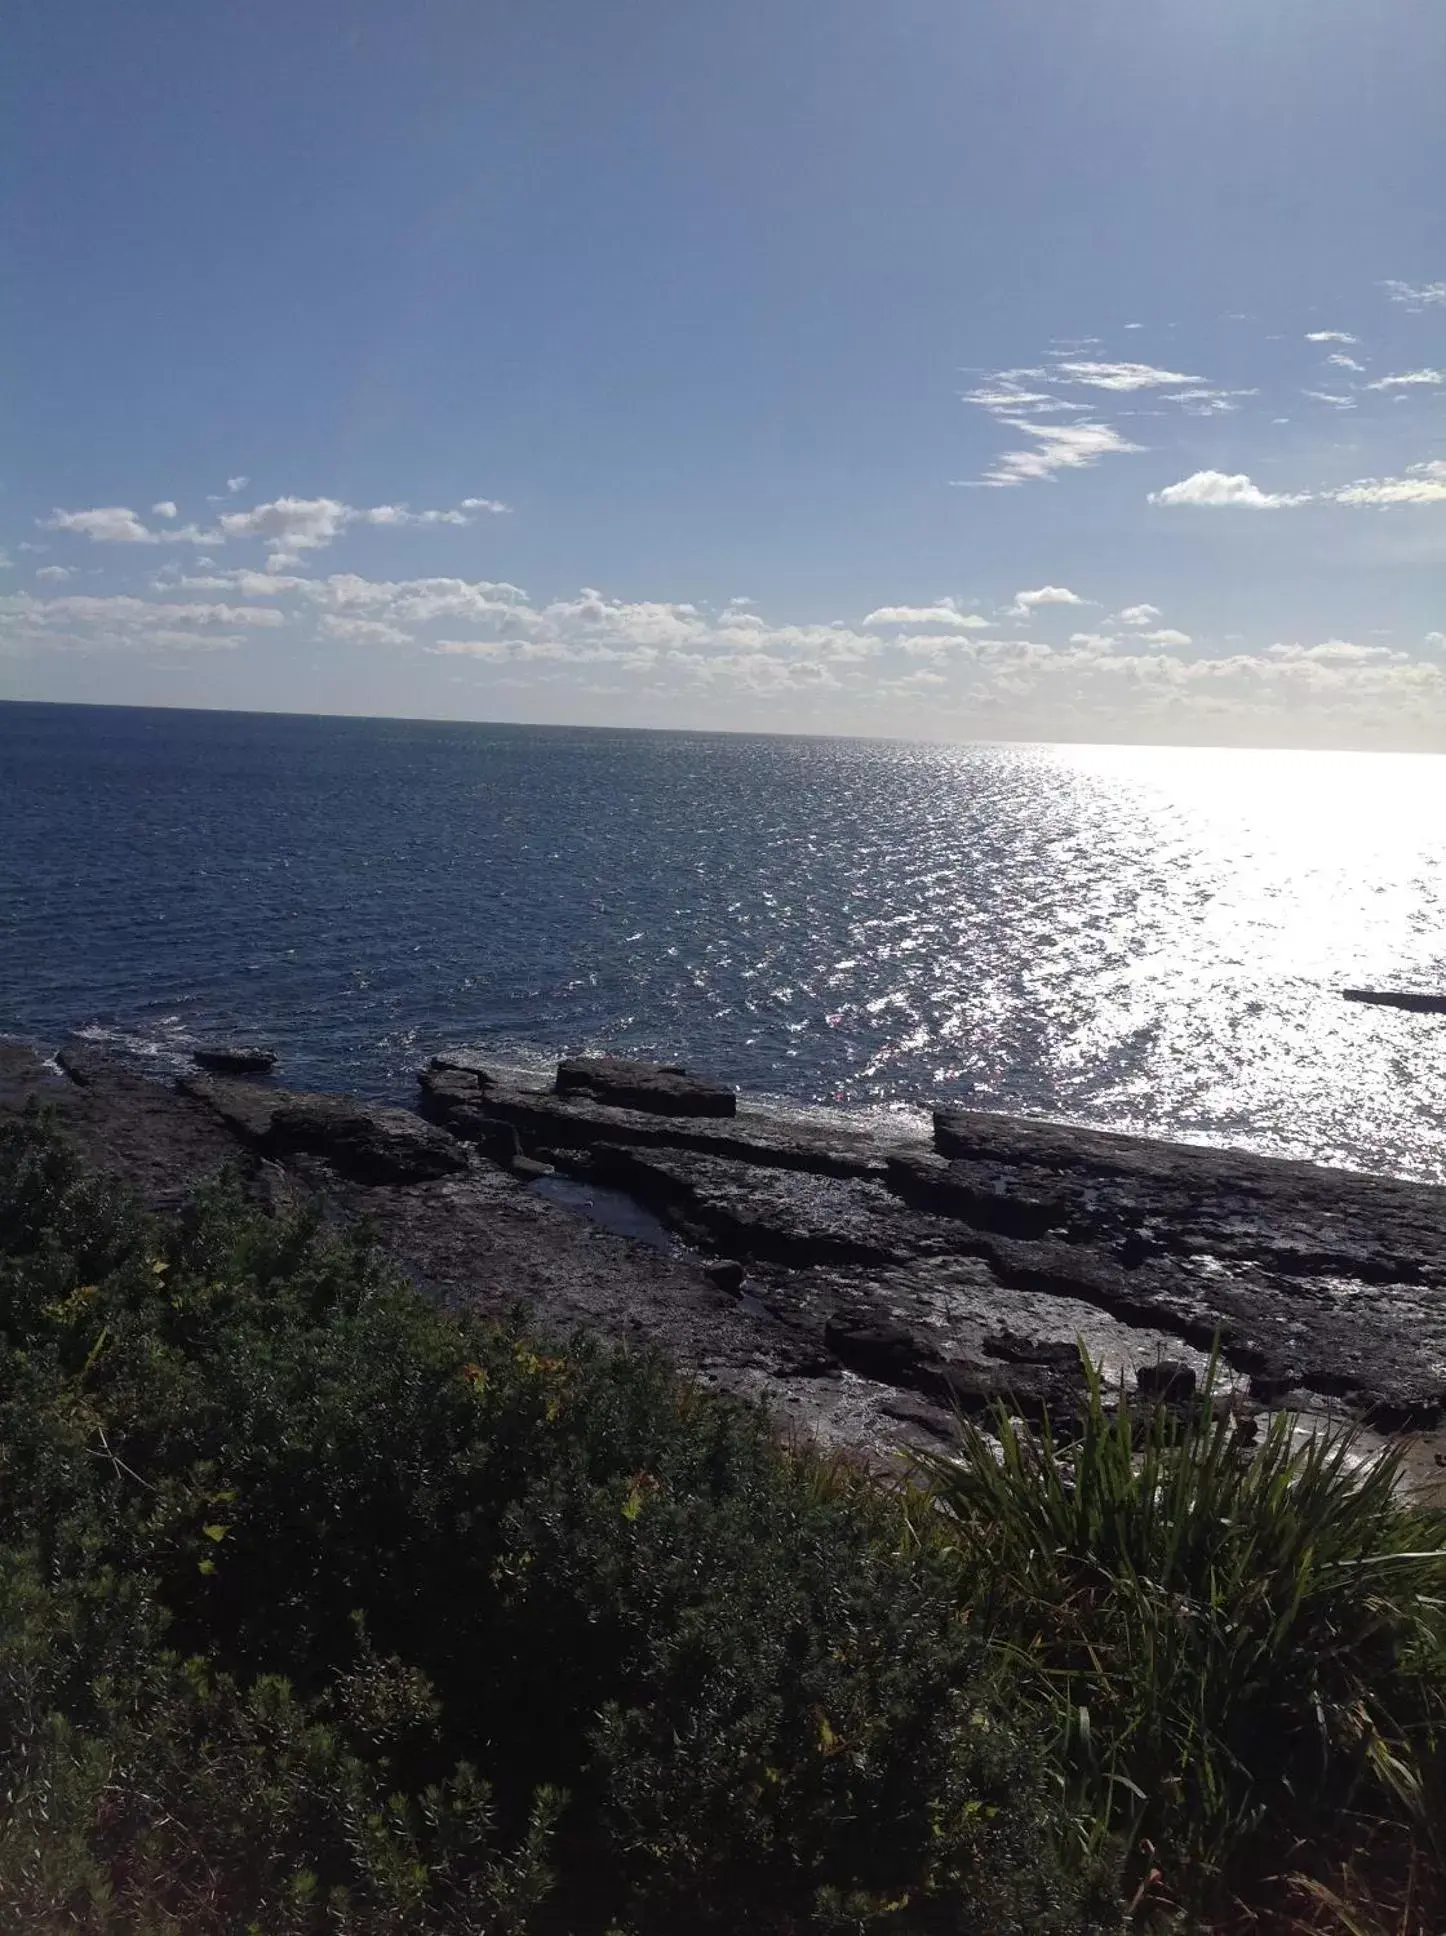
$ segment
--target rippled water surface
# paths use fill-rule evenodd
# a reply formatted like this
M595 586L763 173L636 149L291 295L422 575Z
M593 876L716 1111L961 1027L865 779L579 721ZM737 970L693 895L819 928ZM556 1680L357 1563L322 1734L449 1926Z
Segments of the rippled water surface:
M200 1035L259 1038L281 1049L289 1081L409 1097L418 1057L442 1044L475 1041L531 1057L586 1046L658 1053L798 1102L901 1108L947 1099L1446 1178L1446 1019L1344 1004L1337 990L1355 983L1446 989L1446 758L998 745L967 747L0 705L0 1029L51 1043L78 1027L167 1062Z

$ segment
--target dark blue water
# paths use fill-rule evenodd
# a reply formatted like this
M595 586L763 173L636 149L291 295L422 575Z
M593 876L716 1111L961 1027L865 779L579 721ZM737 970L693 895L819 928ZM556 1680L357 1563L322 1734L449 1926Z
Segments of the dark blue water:
M1341 1004L1338 986L1363 980L1446 988L1446 760L1411 757L901 744L0 704L0 1029L52 1045L76 1030L173 1067L201 1037L255 1038L279 1048L288 1081L407 1098L419 1060L441 1046L471 1041L528 1060L586 1047L655 1053L801 1103L900 1110L948 1098L1430 1175L1446 1175L1446 1022Z

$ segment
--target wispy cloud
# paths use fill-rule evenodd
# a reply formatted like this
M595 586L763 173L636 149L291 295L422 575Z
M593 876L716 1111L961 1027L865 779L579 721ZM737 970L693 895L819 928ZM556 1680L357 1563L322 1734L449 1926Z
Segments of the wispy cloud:
M259 539L267 549L269 571L282 571L299 562L304 554L328 547L350 526L365 525L394 528L470 524L478 514L504 514L509 508L498 500L469 497L453 508L414 510L402 503L358 508L335 499L284 497L244 510L223 512L212 527L203 530L194 524L153 529L131 507L113 506L73 511L57 509L39 523L43 529L84 537L94 543L157 545L184 543L218 548L233 540ZM153 514L168 520L177 516L177 507L167 499L153 506ZM238 487L246 480L231 479L227 488Z
M1149 494L1149 503L1167 507L1231 508L1269 510L1294 506L1308 501L1309 494L1277 494L1261 490L1246 473L1228 474L1213 470L1201 470L1174 484Z
M1446 502L1446 460L1430 460L1409 466L1405 476L1359 480L1330 494L1334 502L1348 506L1371 506L1422 505Z
M1362 373L1366 366L1349 355L1341 352L1336 352L1327 356L1326 361L1329 365L1357 373Z
M1422 368L1384 377L1368 384L1366 388L1372 391L1408 390L1419 388L1434 388L1446 383L1446 373L1433 368Z
M1140 627L1152 625L1162 617L1162 610L1150 603L1140 603L1123 609L1118 615L1119 622L1130 627Z
M1087 421L1064 425L1016 420L1001 415L1001 421L1017 432L1035 440L1034 446L1001 454L981 479L968 481L991 488L1006 488L1053 478L1062 471L1092 468L1106 456L1140 452L1144 447L1125 438L1111 426L1099 422Z
M1161 369L1144 363L1062 360L1056 366L1057 375L1065 381L1113 392L1132 392L1144 389L1200 384L1205 380L1194 375Z
M1446 281L1423 284L1412 284L1403 280L1388 279L1381 285L1387 292L1391 301L1418 313L1428 308L1446 307Z
M1336 330L1319 330L1305 333L1305 341L1315 344L1325 344L1356 345L1360 339L1352 333Z

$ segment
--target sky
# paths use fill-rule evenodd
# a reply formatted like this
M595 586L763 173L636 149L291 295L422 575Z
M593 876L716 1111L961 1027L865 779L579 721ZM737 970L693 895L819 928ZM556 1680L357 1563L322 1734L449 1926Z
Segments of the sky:
M249 0L245 6L50 0L10 16L1 131L5 436L0 468L0 697L333 713L917 737L1446 749L1446 7L1423 0L653 0Z

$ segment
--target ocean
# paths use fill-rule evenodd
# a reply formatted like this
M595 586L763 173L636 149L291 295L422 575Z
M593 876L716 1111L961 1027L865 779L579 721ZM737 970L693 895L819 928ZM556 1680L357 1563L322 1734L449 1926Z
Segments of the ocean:
M798 1105L909 1116L941 1100L1446 1181L1446 1018L1346 1004L1338 990L1353 983L1446 990L1446 757L810 739L9 704L0 705L0 1030L52 1046L74 1032L168 1071L201 1039L255 1040L278 1049L287 1083L411 1100L416 1066L435 1049L468 1042L528 1065L586 1048L660 1056Z

